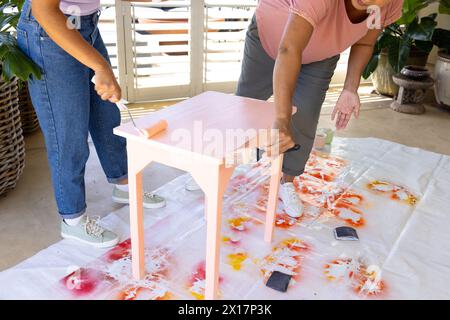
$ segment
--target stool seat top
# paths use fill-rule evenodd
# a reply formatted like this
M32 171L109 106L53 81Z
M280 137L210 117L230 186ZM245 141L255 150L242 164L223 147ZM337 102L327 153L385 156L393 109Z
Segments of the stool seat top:
M114 134L130 139L154 146L159 146L165 150L180 151L185 151L222 160L228 155L241 148L250 140L256 138L262 131L270 129L275 118L275 103L210 91L199 95L135 120L137 128L147 128L161 120L167 120L168 128L149 139L140 135L131 122L122 125L114 129Z

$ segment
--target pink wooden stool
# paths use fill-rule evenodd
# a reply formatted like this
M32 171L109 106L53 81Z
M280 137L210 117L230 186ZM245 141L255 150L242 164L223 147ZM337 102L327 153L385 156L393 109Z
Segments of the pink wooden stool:
M275 108L273 103L214 92L207 92L135 121L139 128L145 128L162 119L168 120L168 129L147 140L140 135L130 122L115 129L114 133L127 139L131 235L133 276L138 280L145 277L143 212L142 201L142 171L150 162L156 162L183 170L190 173L205 193L205 205L207 225L206 271L205 299L217 299L219 283L219 263L222 198L235 167L226 164L226 157L245 145L235 145L223 143L223 148L196 148L196 128L201 125L202 131L213 130L215 134L220 133L225 138L227 130L253 131L270 129L275 115ZM265 242L272 242L283 154L272 160L269 197L266 217ZM190 139L180 139L184 135L192 137ZM249 140L258 138L246 136Z

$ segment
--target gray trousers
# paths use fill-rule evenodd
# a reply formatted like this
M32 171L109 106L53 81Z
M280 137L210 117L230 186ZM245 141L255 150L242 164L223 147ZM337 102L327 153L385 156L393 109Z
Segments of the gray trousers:
M283 166L283 172L288 175L295 176L301 175L304 171L305 166L313 146L318 122L322 105L325 99L328 88L339 58L339 55L321 61L302 65L293 99L293 105L299 108L292 118L292 129L294 136L295 142L301 146L301 150L288 153L285 156ZM236 95L246 97L262 100L268 100L273 94L273 75L275 62L265 51L261 43L259 36L255 17L254 16L247 32L245 43L244 55L241 74L238 84Z

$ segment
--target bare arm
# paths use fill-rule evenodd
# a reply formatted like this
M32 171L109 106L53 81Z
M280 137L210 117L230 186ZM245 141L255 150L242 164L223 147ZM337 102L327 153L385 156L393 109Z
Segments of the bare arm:
M37 1L32 1L32 9L33 15L52 40L64 50L80 62L93 70L96 75L96 89L99 95L105 100L115 101L121 98L121 92L110 65L95 48L88 43L77 30L67 27L67 17L63 14L59 8L60 0L39 0Z
M348 64L348 69L345 82L344 88L348 90L357 91L360 84L361 76L367 64L372 56L375 44L378 37L381 31L379 30L370 30L365 37L361 39L351 47L351 51Z
M275 129L279 129L279 152L282 153L295 145L291 131L292 103L294 92L297 82L298 75L301 69L303 51L306 47L311 37L313 30L313 26L305 19L291 12L289 17L285 31L281 41L278 54L275 65L273 81L274 85L274 94L276 109Z
M375 43L381 31L379 30L370 30L366 35L351 47L347 73L344 88L332 114L332 120L336 118L336 128L339 130L344 129L347 125L351 117L351 114L354 113L356 118L359 118L360 102L357 91L360 84L361 76L373 53Z

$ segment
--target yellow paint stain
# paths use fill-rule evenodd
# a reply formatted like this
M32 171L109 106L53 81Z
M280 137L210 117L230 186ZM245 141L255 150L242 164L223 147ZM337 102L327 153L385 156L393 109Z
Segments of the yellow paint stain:
M197 300L204 300L204 296L203 294L199 294L194 292L191 292L192 296Z
M233 270L237 271L241 270L243 262L247 259L248 256L247 253L241 252L239 253L230 254L226 257L228 258L228 263L233 269Z
M239 217L237 218L229 219L228 222L231 227L237 230L241 231L245 230L245 228L244 224L250 220L250 218L246 217Z
M414 206L417 204L418 200L415 196L411 195L409 195L407 201L409 205Z
M287 239L283 241L282 240L281 246L284 247L302 248L306 248L306 245L304 245L303 241L300 240L296 238L289 238L291 239Z
M174 295L169 292L166 292L163 296L155 298L157 299L155 300L170 300L174 298L173 296Z

